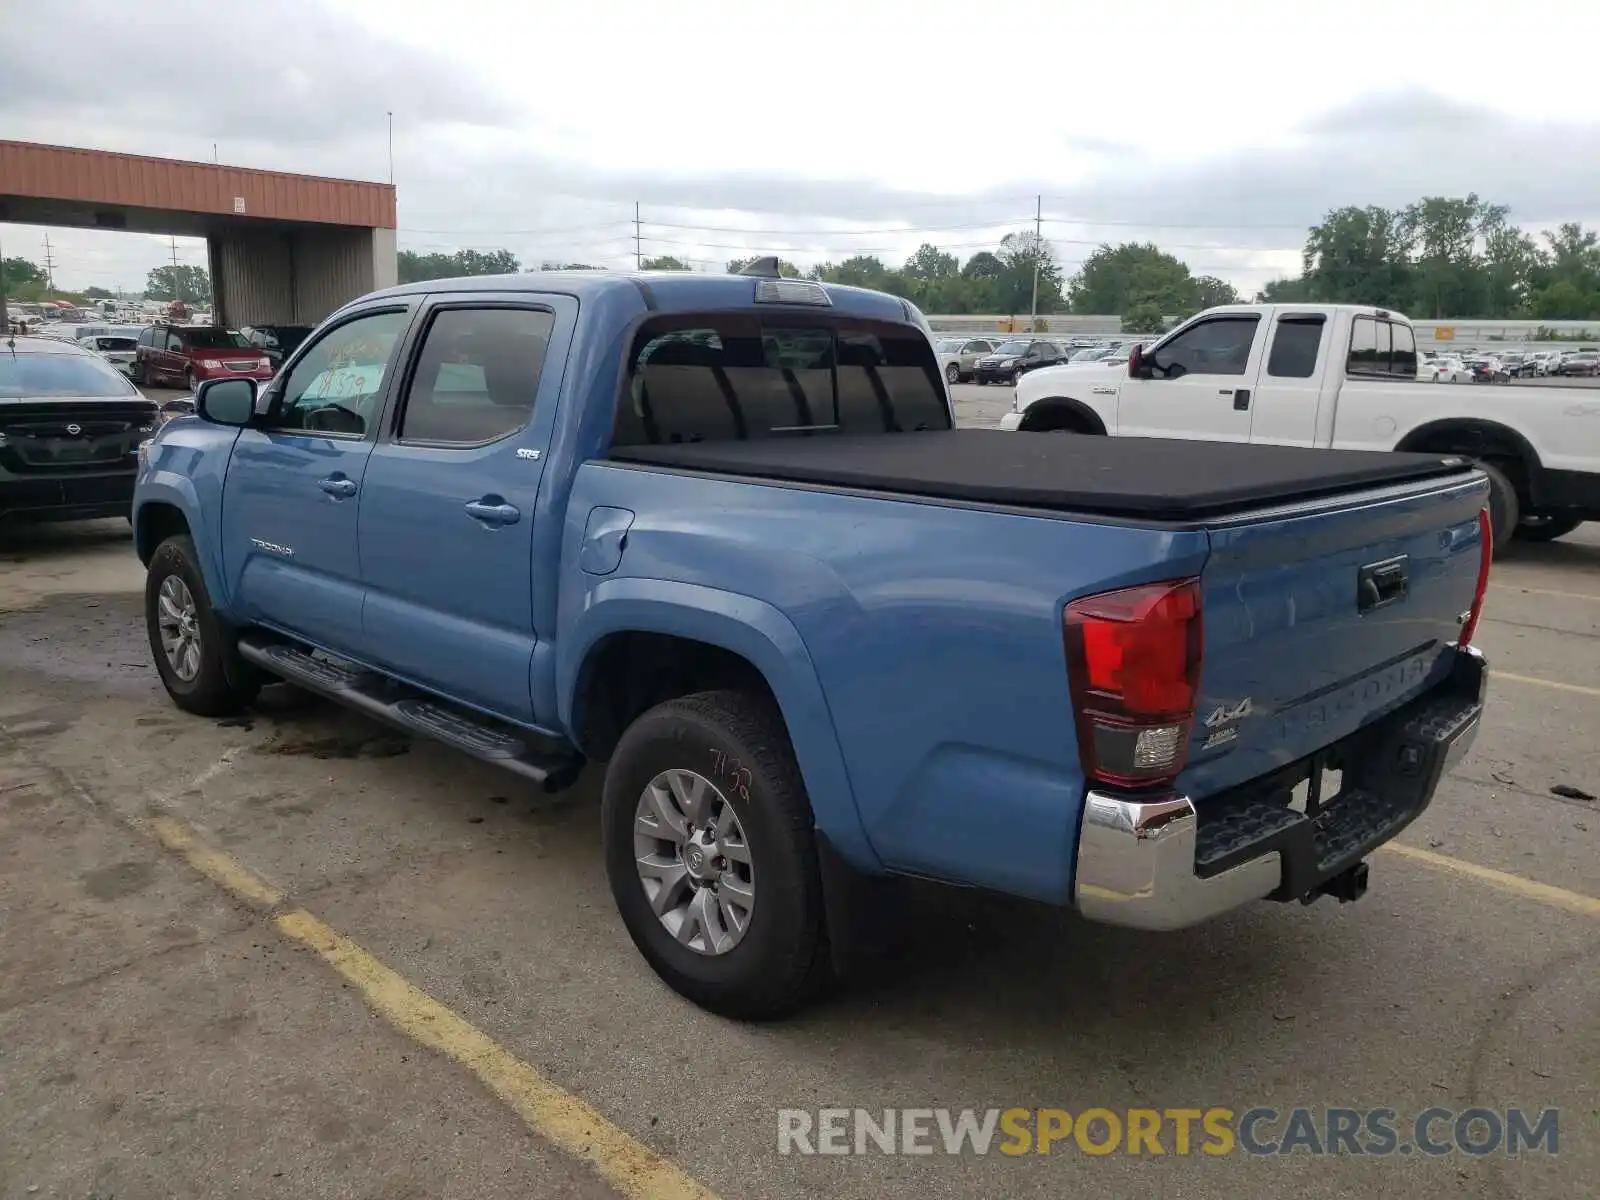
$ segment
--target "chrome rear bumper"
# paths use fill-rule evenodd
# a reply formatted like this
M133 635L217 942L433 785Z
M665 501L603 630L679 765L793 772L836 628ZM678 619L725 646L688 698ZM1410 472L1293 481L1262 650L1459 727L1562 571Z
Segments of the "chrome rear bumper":
M1427 807L1444 773L1454 768L1470 750L1481 723L1487 676L1486 660L1475 648L1461 648L1449 681L1360 734L1363 750L1379 749L1371 765L1346 774L1358 774L1315 820L1254 797L1210 796L1199 805L1182 793L1128 795L1092 789L1085 798L1077 856L1074 897L1078 910L1090 920L1151 930L1169 930L1197 924L1256 899L1304 899L1395 835ZM1389 767L1390 751L1405 770Z

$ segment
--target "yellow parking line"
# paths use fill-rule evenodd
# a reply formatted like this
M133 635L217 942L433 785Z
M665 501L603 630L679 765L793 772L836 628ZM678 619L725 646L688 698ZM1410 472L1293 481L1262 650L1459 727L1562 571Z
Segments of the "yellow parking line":
M674 1164L617 1127L586 1103L549 1080L449 1008L422 991L353 942L304 909L291 909L274 916L275 927L286 937L314 951L357 989L379 1015L417 1042L443 1054L474 1074L535 1132L572 1155L591 1164L606 1181L629 1200L717 1200L716 1195ZM283 893L225 852L209 845L184 823L166 814L143 823L159 842L227 892L253 906L270 911L285 902Z
M1530 880L1520 876L1399 842L1392 842L1382 846L1382 850L1443 870L1474 879L1506 892L1546 905L1593 918L1600 918L1600 899L1563 888Z
M1497 590L1514 591L1536 595L1595 602L1600 602L1600 595L1570 592L1558 590L1527 587L1509 583L1499 582L1490 585Z
M195 869L230 893L258 908L272 909L283 901L282 893L232 857L200 840L188 826L168 815L149 818L147 826L161 844L185 860Z
M1534 686L1538 686L1600 698L1600 688L1585 686L1549 680L1512 673L1491 668L1491 679L1502 680Z
M640 1200L715 1200L715 1195L681 1170L615 1126L580 1099L552 1083L464 1019L405 980L361 948L304 910L291 910L275 918L280 932L316 951L363 994L371 1006L414 1040L451 1058L475 1074L531 1127L572 1154L589 1162L623 1195Z

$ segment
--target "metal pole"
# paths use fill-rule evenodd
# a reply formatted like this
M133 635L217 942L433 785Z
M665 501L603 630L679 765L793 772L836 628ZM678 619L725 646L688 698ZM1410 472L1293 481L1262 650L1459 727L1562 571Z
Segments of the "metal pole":
M1042 194L1036 196L1036 218L1035 241L1033 249L1033 275L1029 333L1036 332L1039 270L1039 263L1042 251Z
M635 227L636 259L636 269L642 269L642 249L640 219L640 204L636 200L634 221Z
M393 114L390 110L387 114L388 128L388 182L392 185L394 181L393 154Z
M3 247L0 247L0 336L8 336L10 328L6 304L4 261Z

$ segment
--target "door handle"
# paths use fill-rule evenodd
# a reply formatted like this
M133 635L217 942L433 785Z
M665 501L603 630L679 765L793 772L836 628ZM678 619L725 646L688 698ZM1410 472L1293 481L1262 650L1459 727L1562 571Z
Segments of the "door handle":
M1219 394L1223 396L1231 396L1233 400L1233 407L1235 411L1248 411L1251 394L1250 389L1219 389Z
M464 507L467 514L477 520L493 525L502 526L515 524L520 518L520 511L514 506L504 502L495 503L487 499L467 503Z
M358 487L354 481L347 478L335 476L322 479L318 481L318 486L326 493L337 498L349 498L356 494Z

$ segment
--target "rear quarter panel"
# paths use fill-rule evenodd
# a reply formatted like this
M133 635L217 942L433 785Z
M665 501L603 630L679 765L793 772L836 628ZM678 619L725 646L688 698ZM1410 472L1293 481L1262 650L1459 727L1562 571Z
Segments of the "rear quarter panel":
M1083 786L1071 716L1060 621L1062 606L1077 596L1140 582L1200 573L1207 547L1204 533L1177 533L589 463L579 470L571 497L562 566L558 691L569 697L586 649L612 625L607 606L632 605L628 628L649 628L651 595L662 597L662 619L687 629L699 604L708 640L737 638L738 613L755 614L770 649L763 669L785 709L820 826L845 843L857 831L874 859L895 870L988 887L1056 903L1068 902ZM586 575L576 561L588 512L599 505L635 513L619 568L608 576ZM784 695L806 695L811 677L826 736L801 728Z

